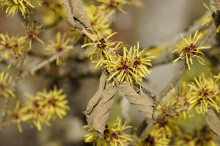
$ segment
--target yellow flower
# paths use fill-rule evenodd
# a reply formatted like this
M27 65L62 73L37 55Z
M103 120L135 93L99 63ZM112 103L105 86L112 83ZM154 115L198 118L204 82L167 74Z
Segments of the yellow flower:
M187 101L190 105L189 109L188 110L192 109L194 106L198 113L202 113L202 114L206 113L208 109L210 106L217 110L219 113L220 109L220 108L218 104L219 102L219 98L220 92L218 88L218 84L211 78L206 79L203 74L201 77L200 75L198 79L194 78L195 82L195 83L193 82L189 84L190 90L190 91L187 96Z
M8 37L10 36L6 33L7 34L0 34L0 40L1 38L0 47L0 56L1 56L0 60L3 59L8 59L10 57L15 58L19 58L17 57L21 56L23 48L24 48L24 44L25 40L23 37L19 38L17 36L15 37L16 36Z
M41 43L43 46L44 44L44 42L37 36L43 31L42 29L43 25L35 21L31 23L30 27L25 27L24 25L24 27L26 30L27 36L25 38L29 40L29 45L28 50L30 50L32 45L32 41L35 39Z
M133 61L132 63L133 65L135 74L141 78L141 80L135 80L138 82L142 81L142 78L146 76L148 74L150 74L150 69L149 71L148 66L152 66L152 64L150 62L153 57L154 59L154 56L150 56L150 53L147 53L147 52L146 48L140 51L139 46L139 42L137 42L137 49L134 45L133 49L131 46L130 51L132 53L128 53L130 54Z
M2 0L0 6L2 8L6 6L7 8L6 10L7 16L14 16L14 14L18 11L20 11L23 17L25 18L27 14L27 12L28 14L30 10L28 9L33 8L35 7L27 0Z
M144 135L140 137L138 141L137 146L168 146L170 141L170 139L168 139L165 135L164 137L163 129L154 129L148 134L142 134Z
M176 45L178 48L179 49L174 50L173 53L175 52L179 52L180 50L180 54L178 58L173 61L175 63L180 59L185 59L186 61L186 63L189 69L190 69L190 66L193 65L193 59L196 58L197 58L197 59L200 63L204 65L204 60L199 56L198 55L200 54L205 55L199 50L210 48L210 46L197 46L196 44L198 40L199 40L202 35L201 32L198 36L198 31L196 31L192 39L191 33L190 36L188 39L186 38L181 34L182 40L183 38L184 44L182 46Z
M87 52L88 56L91 60L93 62L97 63L95 67L95 68L102 67L105 65L106 60L109 60L114 57L116 53L115 52L123 46L121 42L114 42L108 39L117 33L112 33L112 34L105 38L101 37L99 33L98 32L98 36L97 41L96 41L93 43L89 43L82 46L82 47L91 46L88 50Z
M108 10L104 9L100 6L96 6L92 5L91 6L86 8L86 12L91 24L93 30L97 30L100 34L101 36L105 37L111 34L112 32L111 28L109 28L110 26L108 23L108 18L106 18L106 13L107 15Z
M6 97L8 94L12 96L13 97L15 97L15 95L13 91L12 90L11 91L9 87L12 80L12 78L8 73L0 72L0 95L4 97Z
M63 37L59 31L56 35L57 40L58 41L54 42L50 40L51 45L47 45L49 46L44 50L47 50L49 54L57 54L61 52L64 52L65 54L66 57L68 55L68 51L74 48L73 47L72 45L68 45L70 41L70 38L66 38L67 34L68 33L64 33L63 35ZM62 63L62 56L58 56L56 60L56 64L59 65L63 64Z
M41 124L44 123L49 126L50 126L50 124L47 117L46 118L45 110L44 110L42 98L38 96L34 97L28 94L27 93L27 97L32 100L30 101L32 102L26 102L22 107L21 111L23 114L23 119L21 120L29 122L32 126L32 123L39 131L43 129L42 128Z
M66 114L66 110L70 109L69 108L69 106L67 106L68 101L66 99L65 101L66 95L61 93L64 91L62 89L58 90L57 91L57 87L54 87L54 90L50 90L48 93L46 90L43 90L43 92L38 92L36 96L34 97L30 95L27 94L28 98L31 99L31 102L27 102L22 108L21 111L23 114L23 121L27 121L31 124L32 124L39 130L43 129L42 128L41 124L44 123L49 126L50 126L49 120L52 118L56 118L55 117L57 114L59 118L63 118Z
M130 49L128 52L127 47L122 48L124 49L123 56L118 55L117 57L111 58L109 60L106 64L106 66L111 74L111 75L108 79L108 81L112 80L115 77L117 77L117 81L119 82L126 81L132 83L133 83L133 79L134 80L138 83L143 80L141 79L147 75L147 73L150 74L150 72L148 68L148 66L152 66L150 62L152 57L154 56L149 56L149 53L146 52L146 48L141 51L139 51L139 43L137 43L137 49L135 46L130 48Z
M19 132L22 133L23 131L20 123L22 122L23 114L20 108L20 101L17 101L15 107L15 109L11 112L12 111L8 111L8 114L11 115L12 118L17 124Z
M133 142L133 139L132 141L131 136L125 133L124 130L131 128L133 127L129 126L126 126L126 124L121 124L121 119L118 117L115 121L111 123L106 125L106 127L104 131L104 136L101 138L98 136L96 131L92 128L87 125L82 128L88 129L89 134L84 135L84 139L86 143L89 142L93 142L94 145L111 146L125 146L123 145L127 142Z
M56 86L54 86L54 89L48 92L45 90L42 91L44 92L38 92L37 96L41 97L42 99L42 105L44 109L44 113L45 113L48 119L51 119L51 117L55 117L55 114L57 114L59 118L63 118L66 114L66 110L69 110L69 106L67 105L68 101L66 99L65 101L66 95L61 93L64 91L61 89L59 90L58 91Z
M130 57L128 57L130 52L128 52L126 47L124 47L124 51L123 56L117 55L119 56L115 59L111 59L107 64L108 70L111 74L109 78L108 77L108 81L111 81L115 76L117 79L117 81L121 83L121 82L126 81L132 84L134 77L137 80L141 80L141 77L137 76L134 71L135 69L132 63L133 63L133 59Z

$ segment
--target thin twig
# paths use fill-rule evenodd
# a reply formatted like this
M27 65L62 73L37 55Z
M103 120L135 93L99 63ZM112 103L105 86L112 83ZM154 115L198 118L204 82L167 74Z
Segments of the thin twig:
M30 74L31 73L32 74L46 65L54 61L55 59L56 61L56 58L61 56L66 52L70 50L71 49L67 49L63 51L56 54L55 54L48 59L45 60L40 63L29 70L26 71L22 73L22 75L20 76L20 80L21 79Z
M186 70L187 69L187 65L185 62L184 64L178 72L168 84L159 94L158 98L156 100L156 105L158 105L163 98L165 96L166 96L167 93L170 92L171 89L175 87L177 83L180 79Z

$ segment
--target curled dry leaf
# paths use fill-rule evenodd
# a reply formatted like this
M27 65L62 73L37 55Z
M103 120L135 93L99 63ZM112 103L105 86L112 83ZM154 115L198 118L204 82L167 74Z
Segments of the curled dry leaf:
M105 83L106 81L106 75L105 77L105 81L103 82L101 78L100 81L100 87L99 89L89 102L87 108L88 109L84 112L83 112L86 116L87 121L88 125L92 127L102 136L105 129L106 122L108 118L109 114L109 111L114 101L114 99L113 97L115 93L117 88L112 86L112 84L108 83L106 83L105 88L104 90L103 86L104 88L103 83ZM104 76L103 74L102 76ZM104 77L103 78L104 80Z
M92 114L92 110L93 111L95 107L98 103L102 97L103 96L103 92L104 90L107 77L104 72L103 74L102 72L101 78L100 76L100 81L99 88L97 92L95 94L90 100L87 105L87 107L86 111L82 112L87 116L87 120L89 126L92 126L91 120L88 120L89 119L93 119L94 113L94 111Z
M213 131L219 136L220 136L220 121L217 116L215 112L214 113L213 109L208 109L208 112L206 114L206 118L207 122Z
M81 0L63 0L64 9L65 9L68 20L72 26L73 25L76 28L79 33L83 33L81 32L83 29L88 30L87 28L92 28L89 20L87 16L83 5Z
M133 88L128 82L122 82L119 86L118 84L118 89L122 92L131 104L138 110L144 114L146 118L152 119L153 117L153 106L154 106L153 104L146 96L143 92L144 91L140 90L140 93L137 93Z
M106 122L108 118L110 109L114 101L114 99L113 97L115 93L117 88L115 86L113 87L111 83L107 83L106 86L106 87L103 93L103 97L98 104L95 109L94 117L93 122L93 127L100 135L101 136L102 136L105 129Z

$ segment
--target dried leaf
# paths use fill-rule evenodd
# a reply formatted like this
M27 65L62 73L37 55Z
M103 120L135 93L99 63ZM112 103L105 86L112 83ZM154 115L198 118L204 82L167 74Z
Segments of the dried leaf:
M142 91L138 94L129 83L125 82L124 82L119 85L118 86L119 89L126 97L133 106L145 115L145 117L152 119L153 113L153 104L145 95Z
M103 93L103 97L97 106L95 110L95 115L93 123L93 127L97 132L98 130L99 134L103 135L103 133L105 129L106 122L108 118L110 109L114 101L114 99L113 97L115 93L117 88L112 86L111 82L110 84L109 82L106 86L106 87Z
M206 114L206 118L207 122L213 131L219 136L220 136L220 121L217 116L215 112L214 113L213 109L208 109L208 112Z
M89 126L93 127L100 135L101 136L102 136L105 128L106 122L108 118L109 114L109 111L114 101L114 99L113 97L115 93L117 88L112 86L112 84L111 83L107 83L103 93L102 92L102 97L95 106L91 112L84 112L87 118L87 122Z
M220 136L219 136L216 134L214 134L216 142L217 145L220 146Z
M82 33L81 30L86 29L87 31L87 28L92 28L89 20L87 16L83 5L81 0L63 0L63 2L66 13L68 20L71 24L72 25L76 28L78 32Z
M90 113L94 110L95 107L98 103L102 97L105 86L106 81L107 77L105 74L106 73L102 73L101 77L100 78L100 83L99 88L97 92L95 94L90 100L88 103L86 111L83 112L84 114L90 116L89 119L92 118L93 120L93 114ZM89 121L88 119L87 122L88 120L88 125L92 125Z

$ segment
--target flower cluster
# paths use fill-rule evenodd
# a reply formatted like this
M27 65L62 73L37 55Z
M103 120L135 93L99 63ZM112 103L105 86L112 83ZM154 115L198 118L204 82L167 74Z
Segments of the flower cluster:
M66 114L66 112L69 108L68 104L67 106L68 101L66 99L65 101L66 95L61 93L64 91L62 89L58 90L56 86L55 86L53 90L51 90L48 92L45 90L42 91L44 92L38 92L36 96L34 97L30 95L27 95L31 102L26 102L21 108L21 109L15 111L19 111L17 115L22 115L18 117L23 121L26 121L32 125L33 125L39 130L41 130L42 129L41 124L43 123L49 126L50 124L50 120L53 119L58 115L58 117L62 119ZM12 116L13 118L13 113Z
M12 80L12 78L8 73L0 72L0 96L6 97L8 95L12 95L10 96L15 97L15 95L13 91L11 90L10 90L9 86Z
M140 137L137 144L139 146L168 146L170 142L170 141L165 135L164 137L163 129L152 129L150 133L146 134L143 135L145 136Z
M178 60L183 59L187 60L186 61L186 63L189 69L190 69L190 66L193 65L193 59L196 58L197 58L198 61L202 64L204 64L204 60L199 56L199 54L204 55L200 50L206 49L211 47L209 46L199 46L196 44L199 39L201 38L202 34L198 34L198 31L196 31L193 37L193 39L191 33L189 38L185 38L181 33L181 36L184 42L183 43L181 46L177 45L175 45L179 48L173 51L174 52L180 52L180 54L178 58L173 61L175 64Z
M150 64L151 59L155 56L149 56L149 53L147 53L146 49L144 49L140 51L139 47L139 43L137 43L137 48L136 46L132 47L130 47L129 51L127 47L123 47L123 51L124 50L122 57L121 55L117 55L117 57L111 57L109 61L107 61L106 66L111 75L110 76L108 79L108 81L110 81L114 78L116 77L118 82L126 81L130 83L136 82L138 83L143 80L141 79L144 77L148 74L150 74L150 69L149 71L148 66L152 66L151 62Z
M133 142L130 135L126 134L124 131L127 129L133 128L130 126L126 126L126 124L122 124L121 121L122 120L118 117L115 121L111 123L106 125L104 132L104 136L101 138L98 136L96 131L92 128L87 125L83 127L86 129L88 129L89 133L85 135L84 134L84 139L86 143L89 142L93 142L94 145L111 146L124 146L125 143L129 142Z
M187 101L190 105L189 110L194 107L198 113L202 113L202 114L206 113L209 107L211 107L215 109L216 111L220 112L219 102L220 94L219 86L217 83L217 79L216 81L212 78L210 78L206 79L204 75L204 73L201 77L200 75L198 79L194 78L195 82L188 84L190 88L190 91L187 96Z
M21 56L23 48L24 48L24 44L25 40L23 37L13 36L10 37L7 33L5 34L0 34L0 60L4 59L8 59L9 57L17 59L17 58Z
M72 45L68 45L70 41L70 38L67 38L66 40L67 33L65 33L64 32L63 37L59 31L56 35L56 40L57 38L56 42L54 42L50 40L51 45L48 45L48 47L44 49L49 52L46 53L51 55L53 54L57 54L63 52L66 54L63 54L67 56L68 55L68 51L74 48L73 47ZM59 65L63 64L62 63L62 56L57 56L56 60L56 64Z
M8 7L6 8L6 12L8 16L11 16L9 15L14 16L15 13L19 11L19 13L20 11L22 15L25 19L26 17L26 16L29 12L30 14L30 8L34 8L34 6L27 0L1 0L0 8ZM35 1L39 4L40 4L40 1L38 0L32 0Z
M43 25L42 24L35 21L33 22L32 22L30 26L24 26L25 30L26 30L27 36L24 38L30 41L29 42L28 50L30 50L32 45L32 41L36 39L38 41L43 45L44 45L44 42L37 36L43 31L42 29Z
M88 55L92 61L97 63L95 67L97 68L99 67L103 67L107 69L110 74L108 81L113 81L113 85L114 83L113 78L117 78L118 83L119 82L126 81L130 83L136 82L138 83L143 80L141 79L144 77L148 74L150 74L150 72L148 68L148 66L152 66L151 62L150 64L151 59L155 56L149 56L149 54L146 49L140 50L138 42L137 45L138 46L130 47L129 51L127 46L121 42L115 42L108 39L115 34L117 33L114 33L109 36L105 38L98 37L99 39L93 43L89 43L82 46L83 47L90 46L94 46L88 51ZM118 50L123 47L123 55L117 54Z
M99 32L97 40L93 43L89 43L82 46L82 47L91 46L88 50L87 52L88 56L91 60L93 63L97 63L97 66L96 64L95 68L102 67L105 65L106 60L110 60L114 55L115 57L115 51L116 51L122 47L122 46L121 42L116 42L109 40L110 38L111 37L117 33L112 33L112 34L105 38L100 36Z

